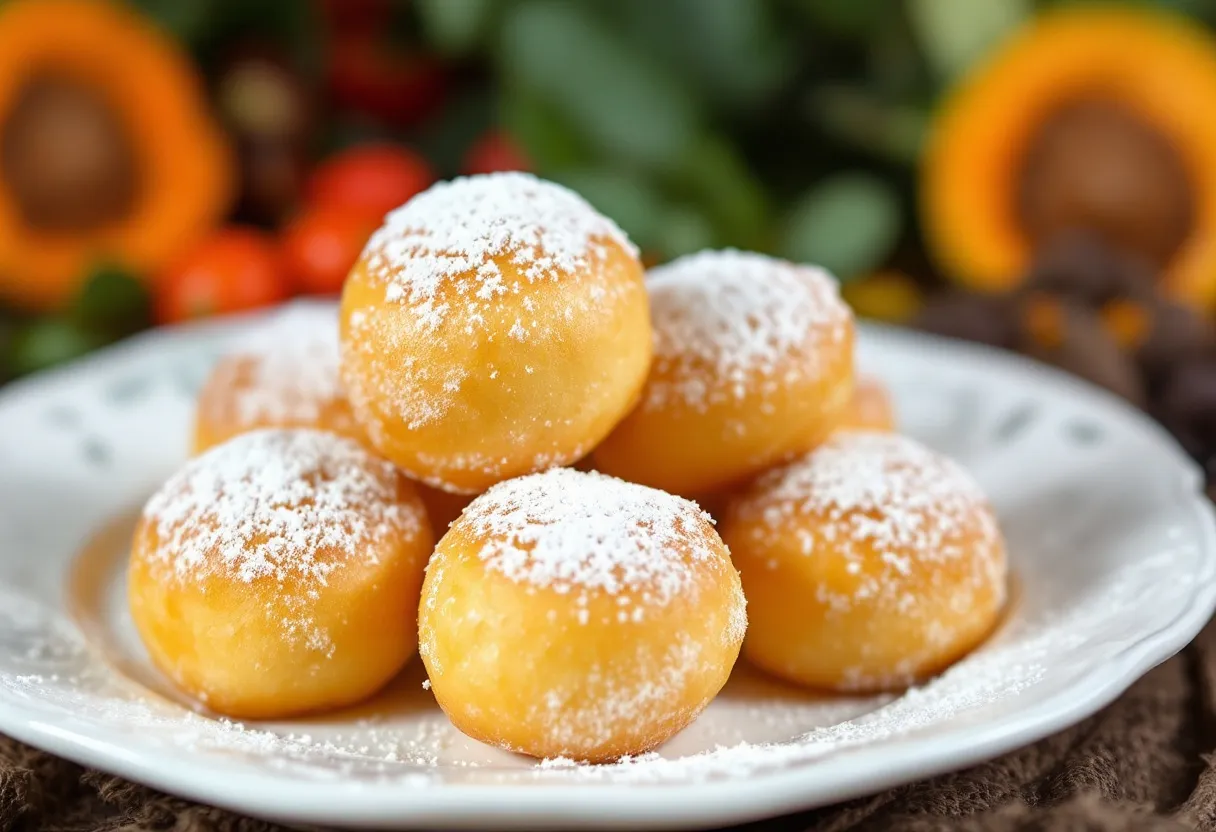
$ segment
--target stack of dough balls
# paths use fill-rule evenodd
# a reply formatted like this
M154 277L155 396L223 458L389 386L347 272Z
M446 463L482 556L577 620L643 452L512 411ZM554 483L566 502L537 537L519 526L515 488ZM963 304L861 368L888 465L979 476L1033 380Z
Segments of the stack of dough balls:
M1005 554L992 510L974 482L956 465L897 433L891 399L878 379L854 376L854 319L824 270L735 250L700 252L644 273L628 237L574 193L525 173L467 177L436 185L388 215L347 279L340 307L302 306L282 312L217 363L198 397L192 459L149 500L136 531L128 584L133 619L155 664L182 689L219 714L276 719L346 705L375 693L418 651L435 698L456 727L475 739L522 754L601 762L654 749L690 723L721 690L741 652L767 672L816 689L879 690L915 684L956 661L991 632L1004 602Z
M364 431L354 417L339 376L338 316L331 304L294 301L218 361L200 389L194 422L193 451L199 454L237 435L261 428L312 428L343 435L371 448ZM414 484L436 532L442 533L470 501L470 495L455 494L418 483Z
M194 424L193 451L199 454L240 434L263 427L310 428L329 431L363 442L363 432L355 420L338 378L339 358L336 316L330 306L303 302L288 307L274 317L268 326L257 330L216 363L200 390Z
M521 173L463 178L434 186L388 216L346 281L341 302L342 375L350 401L374 448L413 477L443 490L475 494L502 480L578 461L597 445L636 403L652 357L648 299L637 251L617 226L568 190Z

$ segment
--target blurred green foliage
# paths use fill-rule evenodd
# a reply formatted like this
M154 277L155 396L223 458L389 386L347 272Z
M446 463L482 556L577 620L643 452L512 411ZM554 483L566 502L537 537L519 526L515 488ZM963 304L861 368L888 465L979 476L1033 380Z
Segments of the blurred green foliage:
M381 138L403 141L426 156L440 177L460 173L470 145L497 127L513 138L537 173L569 185L619 222L653 262L712 245L751 248L824 264L846 281L892 264L920 278L934 278L919 245L915 213L915 165L932 113L944 90L1028 16L1049 5L1102 0L257 0L127 0L190 49L212 90L233 51L252 46L283 56L308 98L311 130L305 140L313 159L351 143ZM54 320L0 321L0 376L41 367L128 333L148 322L148 292L131 276L104 266L90 278L76 305ZM443 69L438 104L400 124L346 108L330 87L339 17L359 16L373 43L397 56L394 71L408 72L412 61ZM1209 23L1216 22L1216 0L1139 0L1179 11Z
M403 51L440 55L459 79L434 117L399 136L425 152L444 177L458 172L463 148L488 127L501 124L522 147L538 173L574 187L620 223L650 256L661 260L706 245L763 249L827 264L846 280L880 268L896 251L917 250L913 169L933 107L945 88L1037 9L1075 0L394 0L385 34ZM341 4L295 0L131 0L193 48L206 68L232 42L253 38L278 42L310 74L325 66L325 7ZM387 133L374 123L329 116L317 146L327 148ZM1140 0L1214 22L1216 0Z
M596 206L613 216L650 255L661 260L705 246L734 246L771 251L821 262L848 278L878 268L909 235L912 200L911 165L917 154L931 105L950 74L1030 10L1014 0L900 2L894 0L433 0L415 4L422 32L448 57L484 64L496 91L497 118L521 144L539 173L579 189Z
M41 318L24 322L14 327L9 345L8 372L14 376L24 375L46 369L82 356L106 343L105 339L89 329L79 326L73 320L58 318Z
M845 276L865 273L887 258L903 236L911 199L908 166L917 153L927 110L939 86L936 66L912 41L914 29L933 29L943 22L923 12L913 27L912 3L861 0L766 2L755 0L585 0L458 0L418 4L424 31L435 34L445 52L486 61L501 92L502 119L543 174L570 185L618 221L653 257L666 258L705 246L734 246L782 252L828 264ZM967 46L956 33L935 35L954 56Z
M112 264L100 263L87 278L71 307L59 315L20 321L0 319L0 382L9 376L18 376L45 369L78 357L150 325L150 299L147 287L133 275Z

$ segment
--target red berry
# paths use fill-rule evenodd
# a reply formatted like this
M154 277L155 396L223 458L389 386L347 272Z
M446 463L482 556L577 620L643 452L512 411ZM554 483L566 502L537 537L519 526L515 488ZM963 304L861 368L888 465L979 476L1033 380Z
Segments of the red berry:
M173 323L213 315L237 312L275 304L289 297L288 285L275 244L269 236L255 229L241 226L230 226L217 230L192 248L172 266L159 275L156 285L155 316L159 323Z
M388 0L321 0L320 5L322 14L326 23L331 30L345 32L364 32L373 31L389 22L392 15L392 3Z
M368 238L379 224L379 218L328 206L318 205L307 209L292 221L284 231L281 246L284 265L295 286L304 294L334 294L339 293L347 275L358 259Z
M463 172L467 174L480 174L504 171L528 171L532 169L530 161L511 137L502 131L492 130L482 135L469 149L464 158Z
M364 216L374 216L378 221L387 213L429 186L434 180L434 175L425 160L415 153L403 147L383 144L373 144L350 148L321 163L314 171L308 183L307 194L309 203L350 210Z
M329 58L328 74L329 89L335 101L340 107L366 113L394 125L410 125L422 121L442 103L447 87L447 72L441 63L430 55L395 51L373 33L338 34L334 41Z

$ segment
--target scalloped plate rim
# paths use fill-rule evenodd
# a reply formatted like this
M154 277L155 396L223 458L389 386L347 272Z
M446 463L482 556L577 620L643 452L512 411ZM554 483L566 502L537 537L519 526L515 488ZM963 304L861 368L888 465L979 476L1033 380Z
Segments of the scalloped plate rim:
M1132 642L1105 663L1102 673L1080 678L1023 711L990 725L946 727L937 732L900 738L894 745L864 746L837 752L826 775L809 761L745 778L683 783L639 784L479 785L453 784L419 789L397 785L395 799L386 799L383 789L356 783L285 782L280 776L247 774L227 779L215 767L166 766L161 755L128 750L84 732L51 725L37 709L0 696L0 729L20 740L75 761L185 797L265 818L369 827L446 827L553 828L576 820L586 828L625 828L643 822L656 828L686 828L752 820L847 799L982 762L1038 740L1087 717L1110 703L1145 673L1183 648L1212 616L1216 600L1216 515L1200 489L1201 473L1160 426L1109 393L1034 361L988 348L885 327L861 325L873 342L906 343L997 365L1017 376L1031 375L1063 390L1073 391L1100 407L1112 409L1152 437L1156 452L1168 454L1179 475L1177 508L1200 532L1197 566L1202 570L1185 607L1169 622ZM0 408L34 391L135 355L163 340L214 338L260 317L257 313L141 334L62 368L13 383L0 392ZM856 775L876 754L882 758L881 769L864 778ZM380 795L371 805L347 805L370 792Z

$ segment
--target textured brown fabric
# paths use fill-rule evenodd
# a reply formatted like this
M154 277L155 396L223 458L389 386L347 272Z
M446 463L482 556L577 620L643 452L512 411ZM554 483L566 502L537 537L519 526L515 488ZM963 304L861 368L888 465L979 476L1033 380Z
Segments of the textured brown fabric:
M1048 832L1216 830L1216 622L1181 654L1149 673L1112 706L1080 724L1035 745L974 768L833 807L748 825L749 832L844 832L982 830L997 832ZM281 827L173 798L101 773L89 771L0 736L0 830L39 830L43 832L134 832L153 829L180 832L270 832Z

